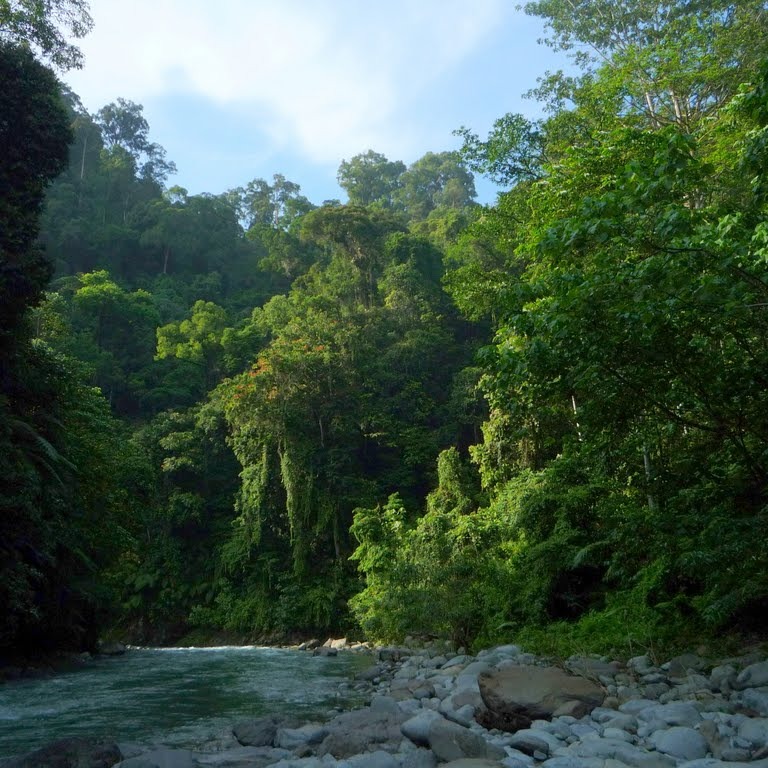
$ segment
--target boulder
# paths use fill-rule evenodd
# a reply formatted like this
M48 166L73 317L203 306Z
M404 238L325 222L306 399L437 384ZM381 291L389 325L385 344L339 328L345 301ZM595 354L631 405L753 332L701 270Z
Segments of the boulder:
M501 748L486 741L483 737L467 728L446 720L442 719L433 721L430 725L428 735L430 747L440 761L446 762L463 758L484 758L494 760L500 760L507 755Z
M600 687L585 678L573 676L558 668L527 666L510 666L503 669L481 673L478 678L481 696L491 718L483 713L484 725L512 731L527 727L535 719L551 719L554 713L569 702L577 702L579 706L568 713L580 718L602 703L605 695Z
M740 690L748 688L756 688L764 686L768 686L768 660L749 665L738 674L734 687Z
M688 727L675 726L666 730L657 731L651 735L651 740L658 752L680 759L689 761L706 757L708 750L708 746L704 737L697 731Z
M110 768L122 760L122 755L117 745L113 742L84 738L67 738L52 742L39 749L21 756L12 758L3 762L3 768Z
M184 749L174 749L160 748L125 760L118 764L120 768L195 768L196 764L192 752Z
M316 723L310 723L297 728L278 728L275 737L275 746L288 750L295 750L306 746L318 744L327 736L328 732L327 728L323 725Z
M118 641L114 642L98 644L98 653L102 655L112 656L116 656L125 654L127 649L126 645Z
M266 746L273 746L278 728L282 725L294 725L294 723L288 723L282 718L274 716L267 716L247 721L242 721L233 726L233 734L239 743L244 746L251 746L255 747Z
M394 752L402 740L401 725L408 717L394 704L393 710L383 705L388 702L379 702L377 706L343 713L326 724L328 734L317 749L318 756L331 755L338 759L350 757L380 747ZM384 699L389 697L378 697Z

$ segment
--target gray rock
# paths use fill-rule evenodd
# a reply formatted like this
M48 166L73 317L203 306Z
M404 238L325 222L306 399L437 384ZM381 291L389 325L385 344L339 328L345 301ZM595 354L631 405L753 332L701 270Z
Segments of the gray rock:
M661 683L654 683L643 686L642 692L643 698L654 699L659 699L671 690L668 683L659 682Z
M734 762L748 762L751 758L751 752L747 749L735 747L726 747L721 753L720 757L723 761Z
M732 689L737 677L736 668L730 664L725 664L714 667L710 674L710 687L715 691L721 691L726 692Z
M650 752L622 741L617 741L605 739L591 739L572 745L569 749L574 756L588 758L600 758L606 760L615 760L635 768L674 768L675 760L668 756Z
M678 702L666 704L657 705L642 710L638 715L639 720L650 722L656 721L671 726L686 726L691 727L700 723L702 719L699 711L694 704L687 702Z
M356 755L346 759L349 768L400 768L400 762L391 754L382 750L376 750L376 751L364 754Z
M610 727L605 727L601 735L604 738L609 739L626 741L628 743L633 743L633 736L623 729Z
M409 739L415 744L419 746L425 747L429 745L429 731L432 723L443 718L440 714L431 710L423 710L421 713L403 722L400 727L402 734Z
M431 723L428 734L430 747L439 760L446 761L456 760L460 758L486 758L497 761L506 755L502 749L488 742L482 737L476 733L455 723L444 720L440 721L435 720Z
M656 701L648 699L634 699L623 703L618 708L621 713L636 716L650 707L654 707L658 705Z
M552 750L550 745L547 740L542 737L542 732L529 729L525 729L515 733L509 742L509 746L531 756L538 752L542 753L549 756ZM560 746L559 742L555 748Z
M768 716L768 689L760 689L752 688L742 691L741 698L742 704L746 707L753 710L762 716Z
M707 755L708 747L706 740L698 731L688 727L675 726L667 730L657 731L651 736L651 741L659 752L684 760L693 760L703 758Z
M121 642L117 641L114 642L99 644L98 649L98 653L102 655L113 656L121 655L125 654L127 650L127 646Z
M629 659L627 663L627 667L638 674L645 674L654 668L654 665L650 657L646 655L641 655Z
M117 764L121 768L195 768L195 762L193 753L188 750L180 749L170 749L160 748L129 759Z
M735 685L736 689L742 690L746 688L756 688L764 686L768 686L768 659L748 666L738 674Z
M581 716L603 703L604 695L600 687L588 680L571 675L557 668L551 667L511 666L502 670L483 673L478 678L481 696L485 705L498 723L493 726L508 730L516 730L536 719L550 719L557 710L567 702L574 701L581 703ZM518 725L513 728L505 726L506 722ZM483 723L490 727L491 720ZM568 712L576 716L576 712Z
M461 758L443 764L440 768L500 768L504 765L497 760L493 760L480 758Z
M55 741L27 754L2 761L3 768L110 768L123 759L120 750L115 743L101 740L82 738L68 738Z
M565 663L565 667L571 672L576 675L582 676L592 680L597 680L603 678L608 678L607 682L611 682L614 677L621 671L622 665L616 661L609 662L598 659L582 656L571 656Z
M388 702L379 703L377 710L372 707L343 713L326 724L328 734L316 751L319 756L330 755L336 758L345 758L385 746L390 751L395 751L402 740L401 724L409 718L394 703L395 711L390 711Z
M542 768L587 768L590 764L589 760L581 758L559 756L551 758L542 763Z
M289 725L283 719L275 716L267 716L252 720L244 721L238 723L233 727L232 732L239 743L244 746L273 746L278 727L281 725Z
M722 761L711 758L705 758L679 764L678 768L745 768L744 764L740 762L734 762ZM768 768L768 759L754 760L748 764L748 768Z
M638 725L637 718L631 715L613 713L615 716L607 720L603 721L604 728L617 728L632 734L636 734Z
M738 733L739 737L747 741L753 749L759 749L768 745L768 719L764 718L750 718L745 720L738 726Z
M282 759L288 759L292 757L290 751L268 747L262 747L243 746L209 754L195 754L197 764L206 768L263 768Z
M437 764L437 758L431 750L419 748L400 755L401 768L436 768Z
M277 729L274 742L276 746L289 750L294 750L306 745L313 745L318 744L324 740L328 733L328 729L323 725L315 723L311 723L297 728L286 728L282 727Z
M697 654L687 653L675 657L662 665L662 669L668 672L671 677L682 677L692 672L700 672L707 668L707 661Z

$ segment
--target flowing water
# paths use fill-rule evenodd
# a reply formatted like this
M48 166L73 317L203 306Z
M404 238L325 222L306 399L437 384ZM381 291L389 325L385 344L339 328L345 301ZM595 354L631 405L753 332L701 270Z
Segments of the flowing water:
M371 662L367 657L349 653L333 657L314 657L302 652L256 647L226 647L222 648L152 649L131 649L123 656L94 659L79 669L45 679L29 679L0 684L0 757L27 752L55 739L67 736L103 736L121 742L153 743L192 748L214 742L238 720L269 714L291 714L306 719L321 717L334 707L347 707L362 703L342 685L357 671Z

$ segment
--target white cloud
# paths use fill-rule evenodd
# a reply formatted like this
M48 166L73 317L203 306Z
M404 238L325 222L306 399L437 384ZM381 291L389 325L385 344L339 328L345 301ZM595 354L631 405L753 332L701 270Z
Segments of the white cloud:
M276 149L295 145L311 162L332 163L371 146L395 156L407 155L411 138L402 116L437 80L472 54L509 10L505 0L395 0L372 7L360 0L134 0L127 5L108 0L90 0L96 28L81 44L87 60L84 71L71 73L68 81L92 111L119 96L139 102L180 91L192 92L221 106L234 106L258 122L258 130L270 136Z

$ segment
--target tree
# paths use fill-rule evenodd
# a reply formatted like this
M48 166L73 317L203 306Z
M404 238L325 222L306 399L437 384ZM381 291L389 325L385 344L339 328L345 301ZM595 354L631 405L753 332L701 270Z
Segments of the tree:
M66 165L71 134L66 112L63 107L56 79L52 72L35 60L30 51L18 46L3 42L0 46L0 78L4 84L0 98L0 113L5 117L0 124L0 144L3 148L0 164L0 347L11 339L25 309L38 301L50 275L50 264L35 242L39 231L39 219L46 187Z
M216 382L219 372L224 350L222 344L224 332L228 325L228 319L226 311L212 302L201 301L196 301L191 310L190 317L179 323L174 322L157 329L157 360L172 357L191 362L200 367L203 375L204 391L209 390Z
M48 58L55 67L63 71L82 67L82 55L78 48L66 40L67 32L77 39L83 37L91 30L93 23L89 13L89 3L85 0L0 0L0 40L17 43L28 42L40 50L44 57ZM61 26L67 31L62 33Z
M365 153L356 155L349 160L343 160L338 169L337 178L339 185L347 192L350 204L354 205L367 206L375 204L386 209L395 208L395 195L400 186L400 180L407 167L400 161L390 161L382 154L369 150Z
M411 220L419 221L427 218L430 213L437 208L442 207L461 209L472 205L476 196L473 177L459 154L455 152L429 153L410 165L400 178L400 185L396 195L397 202Z
M100 108L94 117L96 124L100 127L103 142L110 155L117 158L122 153L132 161L135 171L141 178L162 186L169 175L176 172L175 163L166 160L166 152L160 145L149 141L149 125L143 114L143 106L119 97L117 101Z

